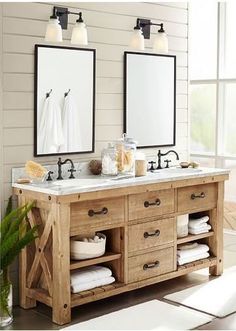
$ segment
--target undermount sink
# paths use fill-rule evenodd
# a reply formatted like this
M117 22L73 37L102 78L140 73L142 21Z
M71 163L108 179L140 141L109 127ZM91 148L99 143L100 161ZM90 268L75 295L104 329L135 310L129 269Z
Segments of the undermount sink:
M192 173L197 173L202 171L201 169L195 168L170 168L166 169L162 169L161 172L175 173L179 174L183 173L181 174Z
M63 188L70 187L84 187L93 186L99 184L105 183L107 180L104 178L79 178L77 179L72 179L64 180L53 182L54 187L55 186L58 186Z

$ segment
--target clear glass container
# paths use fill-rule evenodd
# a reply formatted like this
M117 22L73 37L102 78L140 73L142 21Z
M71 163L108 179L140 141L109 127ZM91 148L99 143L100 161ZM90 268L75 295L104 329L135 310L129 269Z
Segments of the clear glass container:
M115 146L111 143L109 143L107 148L102 150L102 174L108 176L116 176L118 173L117 154L117 151Z
M117 141L116 146L117 150L117 154L118 170L119 174L134 176L135 176L135 160L136 146L136 142L131 138L126 137L126 135L123 135L123 138Z
M0 270L0 327L5 327L11 323L13 319L12 310L12 284L9 279L8 273L8 269L3 269L5 270Z

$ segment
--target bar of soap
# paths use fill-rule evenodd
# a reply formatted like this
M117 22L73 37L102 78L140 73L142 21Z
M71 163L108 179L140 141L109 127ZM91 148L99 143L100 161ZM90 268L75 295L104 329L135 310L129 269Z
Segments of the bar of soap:
M25 184L33 182L28 178L19 178L19 180L18 178L16 182L19 184Z

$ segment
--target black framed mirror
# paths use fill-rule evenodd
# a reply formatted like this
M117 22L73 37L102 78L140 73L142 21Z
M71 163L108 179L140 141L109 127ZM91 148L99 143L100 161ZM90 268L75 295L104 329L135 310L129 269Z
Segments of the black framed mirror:
M95 91L96 59L96 53L95 49L91 49L42 45L35 45L35 80L34 103L34 155L37 156L88 153L94 152L95 129Z
M174 146L176 139L176 56L160 54L131 52L124 52L124 132L137 140L139 148Z

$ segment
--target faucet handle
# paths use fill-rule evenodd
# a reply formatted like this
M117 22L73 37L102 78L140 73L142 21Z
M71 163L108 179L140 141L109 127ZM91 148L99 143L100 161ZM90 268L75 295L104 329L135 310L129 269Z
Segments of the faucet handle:
M76 169L72 168L67 171L71 173L69 177L69 179L74 179L75 178L73 173L76 172Z
M51 171L48 171L48 176L46 180L47 181L52 181L52 177L50 176L55 172Z
M169 163L172 161L167 159L163 161L166 163L166 167L164 168L169 168Z
M148 162L151 166L149 170L152 171L154 171L155 170L154 165L155 164L157 163L154 161L150 161Z

